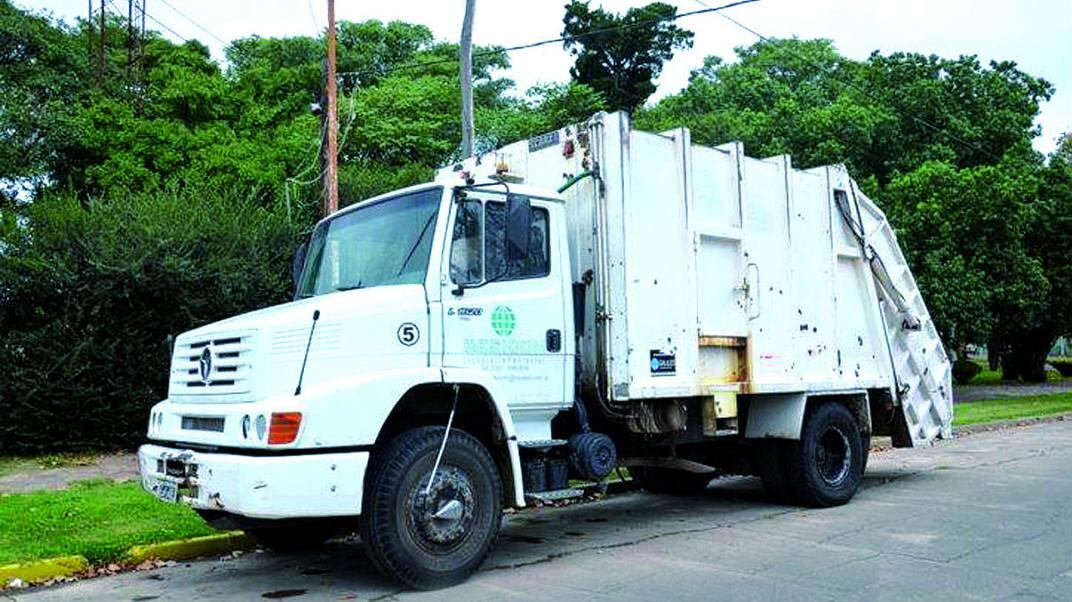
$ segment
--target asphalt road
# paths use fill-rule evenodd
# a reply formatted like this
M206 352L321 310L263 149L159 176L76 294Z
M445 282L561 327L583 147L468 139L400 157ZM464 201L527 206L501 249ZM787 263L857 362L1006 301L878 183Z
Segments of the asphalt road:
M479 573L459 587L430 593L403 592L377 575L356 542L329 543L321 552L300 556L255 553L228 560L204 560L146 572L128 573L18 595L25 602L53 600L256 600L287 597L293 600L383 599L472 600L534 599L539 600L808 600L1072 600L1072 421L974 435L926 449L874 453L863 491L845 507L817 511L768 504L755 479L732 479L715 482L703 496L685 499L631 492L599 502L563 508L526 510L511 517L496 550Z

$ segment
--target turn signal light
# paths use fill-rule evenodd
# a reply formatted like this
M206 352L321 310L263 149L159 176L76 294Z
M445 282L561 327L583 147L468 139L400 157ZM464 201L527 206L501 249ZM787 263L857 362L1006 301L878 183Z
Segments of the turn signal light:
M286 444L294 442L296 440L301 422L302 414L298 412L288 412L284 413L272 413L271 420L268 436L268 444Z

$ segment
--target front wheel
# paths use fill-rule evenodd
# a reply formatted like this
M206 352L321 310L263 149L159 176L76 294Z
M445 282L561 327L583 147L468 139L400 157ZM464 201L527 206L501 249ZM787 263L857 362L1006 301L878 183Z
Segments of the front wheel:
M864 455L859 427L850 411L844 405L834 402L826 402L808 410L800 440L787 442L784 452L788 482L795 499L804 505L816 507L828 507L846 503L853 497L859 486L863 469Z
M485 447L474 437L463 431L452 429L438 469L429 483L445 431L442 427L425 427L403 432L377 454L366 483L361 530L362 538L373 563L387 576L415 589L435 589L460 583L475 571L490 551L500 527L502 512L501 484L495 462Z

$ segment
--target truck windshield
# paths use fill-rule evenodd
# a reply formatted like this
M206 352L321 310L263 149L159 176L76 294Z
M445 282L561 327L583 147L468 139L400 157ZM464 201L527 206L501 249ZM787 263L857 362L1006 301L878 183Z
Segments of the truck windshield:
M299 299L345 290L378 286L421 283L425 280L442 188L431 188L369 204L318 224L312 236L306 262L297 292Z

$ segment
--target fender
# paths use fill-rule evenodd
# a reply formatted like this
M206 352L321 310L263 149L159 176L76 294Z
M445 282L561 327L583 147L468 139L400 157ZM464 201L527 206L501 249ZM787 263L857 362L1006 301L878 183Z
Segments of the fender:
M393 370L383 370L345 377L322 383L309 384L299 396L283 394L265 400L257 406L268 411L300 411L304 414L301 435L298 439L301 448L364 445L374 445L384 423L398 402L411 387L424 383L442 382L442 374L438 368L421 367Z
M848 390L809 396L804 393L770 394L758 394L750 397L745 438L751 439L774 438L795 440L800 439L806 410L809 399L823 398L840 402L852 411L857 421L867 432L871 432L870 414L867 399L867 393L863 390Z
M513 480L515 503L516 507L525 507L525 502L519 450L515 428L509 409L505 394L496 380L485 371L471 368L457 368L445 367L441 369L443 383L470 384L480 386L486 390L494 405L494 409L502 425L509 455Z

